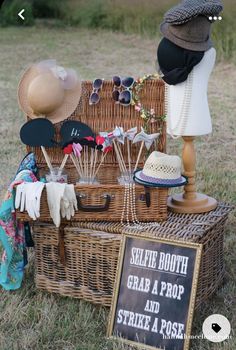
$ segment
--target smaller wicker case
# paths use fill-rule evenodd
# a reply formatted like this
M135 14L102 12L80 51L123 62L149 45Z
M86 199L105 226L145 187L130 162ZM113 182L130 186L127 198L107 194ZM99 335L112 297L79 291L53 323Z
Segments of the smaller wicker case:
M101 304L105 306L110 306L113 289L120 246L121 235L114 234L95 230L79 228L66 227L63 231L55 228L55 226L44 224L34 225L34 232L35 250L36 258L35 262L36 272L36 286L41 289L54 293L58 293L62 295L86 300L95 304Z
M131 233L131 228L125 228L120 223L96 222L78 223L77 226L58 229L51 225L45 224L38 224L34 226L34 234L36 258L35 263L36 271L35 278L37 288L66 296L84 299L93 303L110 306L115 278L121 237L121 233ZM223 246L225 223L232 208L224 204L220 204L214 211L204 214L179 214L169 213L167 221L152 229L146 230L141 234L177 240L183 240L203 244L202 258L197 292L196 307L209 298L223 281L224 271ZM133 235L137 233L132 229ZM136 231L139 236L141 231Z

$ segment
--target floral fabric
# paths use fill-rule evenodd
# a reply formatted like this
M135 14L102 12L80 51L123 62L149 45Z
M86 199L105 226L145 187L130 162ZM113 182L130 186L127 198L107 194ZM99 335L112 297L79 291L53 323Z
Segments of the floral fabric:
M35 164L36 166L34 155L31 153L25 157L20 166L14 181L9 186L5 199L0 208L0 285L6 290L13 290L17 289L21 286L25 264L25 258L24 254L25 250L25 243L24 224L16 220L16 216L14 204L15 202L15 187L22 182L33 182L38 181L35 175ZM22 165L24 161L25 169ZM31 171L29 164L31 164Z

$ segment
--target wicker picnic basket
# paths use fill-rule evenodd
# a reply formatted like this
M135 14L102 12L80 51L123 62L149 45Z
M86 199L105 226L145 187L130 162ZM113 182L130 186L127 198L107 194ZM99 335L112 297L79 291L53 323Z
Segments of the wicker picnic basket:
M34 229L35 250L36 254L35 263L36 270L35 274L36 286L40 289L66 296L83 299L96 304L110 306L115 278L121 237L121 233L140 234L140 231L125 227L118 223L100 222L84 222L58 229L47 223L35 224ZM197 292L196 307L199 307L201 303L210 297L223 281L224 273L223 244L225 223L232 207L220 203L214 211L203 214L181 214L169 213L167 221L160 223L160 226L142 230L142 234L152 235L156 237L178 240L185 240L203 245L203 251Z
M75 186L78 202L78 210L72 221L98 221L102 220L115 221L120 221L124 199L124 187L118 183L119 169L115 154L111 153L105 158L105 162L98 174L99 185L84 185L78 184ZM83 122L89 125L95 133L102 131L111 131L117 126L123 126L125 131L137 125L139 131L144 121L132 105L127 107L115 104L112 98L113 85L112 81L104 81L100 96L100 102L95 105L89 105L89 97L92 91L92 81L85 81L82 85L82 95L78 106L75 112L69 119ZM149 125L149 132L161 132L156 149L165 153L166 145L166 125L163 119L164 111L164 84L160 79L146 80L140 96L143 106L154 109L157 117ZM135 185L135 192L137 216L138 220L143 221L161 221L166 219L167 215L167 200L168 190L164 188L158 189L151 188L147 189L139 185ZM40 148L28 148L28 150L35 153L38 166L42 177L48 170L42 152ZM62 149L58 148L51 148L47 150L53 166L60 166L64 155ZM41 202L40 221L51 222L49 211L46 198L46 193L44 193ZM68 175L68 182L75 184L78 180L78 176L74 167L70 159L69 159L66 166L66 171ZM133 145L131 149L131 156L134 166L140 146ZM60 142L60 130L62 123L55 125L56 131L56 140ZM22 220L31 220L26 213L18 213L18 218ZM141 157L142 161L140 164L141 167L146 155L144 150ZM127 151L124 157L127 163L128 161Z

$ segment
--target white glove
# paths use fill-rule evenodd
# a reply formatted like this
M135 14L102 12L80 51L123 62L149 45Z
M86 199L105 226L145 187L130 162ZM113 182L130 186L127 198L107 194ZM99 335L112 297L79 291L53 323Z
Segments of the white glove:
M46 183L47 197L48 204L51 217L56 227L60 227L61 220L60 211L61 201L64 195L65 189L65 184L53 182L49 182L51 183Z
M68 199L69 203L69 207L67 213L67 220L70 220L75 214L75 210L78 210L77 201L76 195L75 194L74 185L72 184L67 184L66 187L66 195Z
M26 209L30 217L34 220L35 220L40 217L40 204L41 196L43 189L45 185L44 183L38 181L38 182L31 183L27 183L26 190Z
M20 207L20 212L23 212L25 210L26 200L26 190L25 183L21 183L23 184L19 184L16 188L15 206L15 209L19 209Z
M77 201L74 189L74 185L70 184L66 184L64 195L61 202L61 212L63 219L65 216L67 220L70 220L75 214L75 210L78 210L77 203Z
M23 183L17 186L16 191L15 206L16 210L20 208L21 213L22 212L26 210L27 211L29 216L34 220L35 220L40 217L40 201L42 192L44 187L44 183L37 181L38 182L28 183Z
M68 199L65 194L65 191L63 197L61 200L60 206L61 214L62 218L66 218L67 214L67 212L69 209L70 204ZM66 192L66 189L65 190Z

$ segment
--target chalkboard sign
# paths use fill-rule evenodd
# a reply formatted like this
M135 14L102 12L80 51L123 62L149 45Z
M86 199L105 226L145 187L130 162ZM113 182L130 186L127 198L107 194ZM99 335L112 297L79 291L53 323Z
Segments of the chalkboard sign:
M125 235L123 239L119 262L118 272L110 316L108 331L108 337L122 338L123 341L135 346L140 346L145 349L185 350L189 349L189 339L191 331L192 322L201 256L201 245L163 239Z

